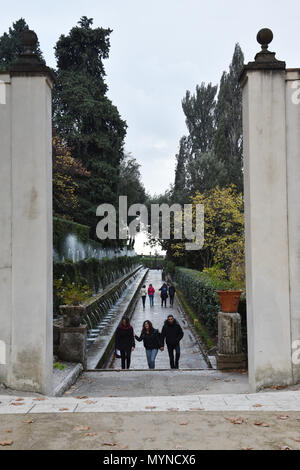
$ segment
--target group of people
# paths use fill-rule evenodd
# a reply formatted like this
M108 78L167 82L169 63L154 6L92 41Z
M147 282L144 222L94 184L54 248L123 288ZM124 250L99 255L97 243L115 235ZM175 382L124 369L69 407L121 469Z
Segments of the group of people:
M170 303L170 307L173 307L175 294L176 290L174 286L173 285L168 283L164 283L159 290L161 292L160 294L161 300L161 304L162 308L163 306L167 307L167 300L169 297ZM154 307L154 300L155 290L152 284L150 284L147 291L146 285L143 285L142 289L141 290L141 295L143 307L145 309L147 293L149 298L150 307Z
M155 369L155 361L159 350L164 352L164 346L166 342L168 351L171 369L179 369L180 349L180 342L183 337L184 333L180 325L174 317L173 315L169 315L166 321L165 321L161 332L153 327L152 322L148 320L144 321L140 336L135 335L129 320L126 316L123 317L119 326L117 329L115 339L115 348L120 352L122 369L130 369L131 355L135 348L135 340L140 342L143 341L146 353L149 369Z

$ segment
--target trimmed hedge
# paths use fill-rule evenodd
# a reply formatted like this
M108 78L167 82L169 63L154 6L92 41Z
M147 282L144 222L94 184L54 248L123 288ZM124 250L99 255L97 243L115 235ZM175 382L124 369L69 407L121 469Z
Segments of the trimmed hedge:
M83 242L87 242L89 239L89 227L84 225L79 224L62 218L54 217L53 220L53 244L55 248L58 248L60 243L65 239L67 235L71 233L77 236L78 239Z
M124 256L110 259L106 258L100 260L92 258L73 263L70 259L63 263L53 263L53 274L54 280L63 279L66 284L74 282L77 283L87 285L91 288L94 294L98 293L100 289L104 289L108 285L129 271L141 261L139 256L130 257ZM57 311L59 304L59 300L57 297L55 288L54 287L53 297L54 311Z
M175 271L175 277L176 283L197 316L199 320L205 327L212 336L217 336L218 330L218 313L220 309L216 291L210 279L204 274L199 271L185 268L177 267Z

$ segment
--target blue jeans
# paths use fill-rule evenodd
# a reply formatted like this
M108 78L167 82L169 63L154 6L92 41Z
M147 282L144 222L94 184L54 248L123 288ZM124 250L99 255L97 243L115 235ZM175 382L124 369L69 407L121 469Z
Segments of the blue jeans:
M155 360L158 353L158 349L154 349L148 350L146 349L147 362L148 362L149 369L155 369Z
M150 306L151 308L154 304L154 295L149 295Z

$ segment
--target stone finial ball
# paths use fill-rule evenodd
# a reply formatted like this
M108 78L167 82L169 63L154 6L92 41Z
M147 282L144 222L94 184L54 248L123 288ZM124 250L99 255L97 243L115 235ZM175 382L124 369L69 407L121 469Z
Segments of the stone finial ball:
M20 36L21 42L25 49L28 50L33 51L38 41L38 40L37 36L35 32L31 30L26 30L22 32Z
M272 42L273 38L273 33L270 29L266 28L264 28L260 30L257 35L257 39L258 43L262 45L263 48L268 48L268 45Z

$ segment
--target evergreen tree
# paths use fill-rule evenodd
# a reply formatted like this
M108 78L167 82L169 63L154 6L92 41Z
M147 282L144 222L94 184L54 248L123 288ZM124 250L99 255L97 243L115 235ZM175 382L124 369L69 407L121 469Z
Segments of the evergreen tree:
M182 102L182 106L186 119L186 123L189 133L189 137L191 141L191 149L192 153L198 152L205 153L212 149L215 131L215 108L216 104L215 99L217 91L217 86L212 86L211 82L207 86L202 82L201 85L197 85L195 94L191 94L188 90L185 97Z
M187 188L186 181L187 180L186 167L190 151L190 144L189 139L185 136L183 136L180 141L179 151L176 157L176 161L177 161L176 165L175 176L174 188L172 198L176 203L182 203L187 202L188 198Z
M21 18L14 23L9 29L9 33L4 33L0 38L0 70L7 70L10 64L15 61L18 55L23 52L23 47L20 40L20 34L24 31L30 29L25 20L26 19ZM43 56L40 47L38 42L34 52L38 55L40 59L44 62Z
M120 166L123 156L123 148L126 131L126 123L121 118L117 109L106 96L107 88L103 60L108 58L110 45L109 36L113 30L100 28L92 28L93 20L83 16L77 26L72 28L68 36L62 35L57 43L55 50L57 61L57 81L54 93L54 121L58 135L66 141L72 152L73 157L80 159L91 175L84 183L80 185L79 209L74 212L74 220L91 226L91 236L95 236L95 228L97 223L96 212L97 206L102 203L117 204Z
M217 128L215 137L214 150L218 160L223 162L227 171L226 184L232 183L236 185L239 191L243 191L243 187L242 128L242 92L239 83L239 78L244 62L244 56L239 44L236 44L231 64L228 73L224 72L220 83L220 87L216 109L216 124ZM221 182L222 187L225 182Z

